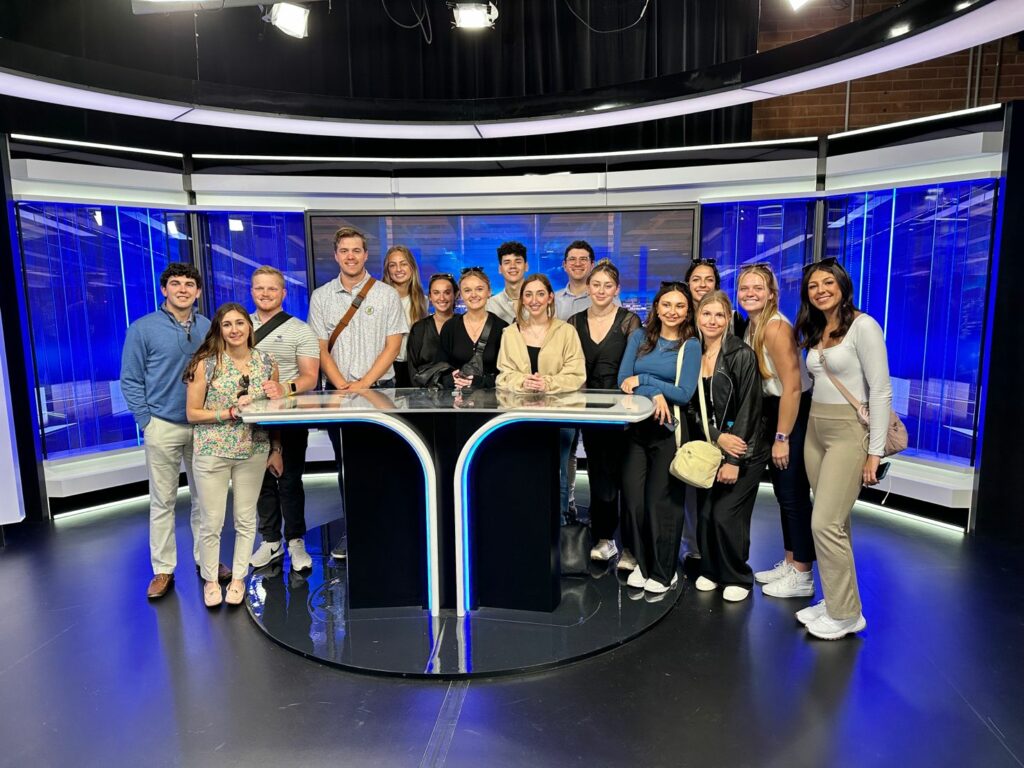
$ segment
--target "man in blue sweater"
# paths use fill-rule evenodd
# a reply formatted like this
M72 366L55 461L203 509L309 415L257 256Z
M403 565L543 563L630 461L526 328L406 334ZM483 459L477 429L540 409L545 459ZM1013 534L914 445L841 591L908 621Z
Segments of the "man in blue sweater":
M196 267L183 263L170 263L161 275L160 284L165 301L157 310L138 319L129 326L123 351L120 382L122 393L144 437L150 496L150 546L153 577L146 592L149 599L162 598L173 585L176 562L175 522L174 516L180 471L183 460L191 494L191 525L193 537L193 558L198 563L199 505L192 474L192 428L187 421L185 407L186 389L182 376L188 361L201 344L210 327L209 319L197 313L194 306L201 292L201 277ZM219 569L230 579L230 573L222 564Z

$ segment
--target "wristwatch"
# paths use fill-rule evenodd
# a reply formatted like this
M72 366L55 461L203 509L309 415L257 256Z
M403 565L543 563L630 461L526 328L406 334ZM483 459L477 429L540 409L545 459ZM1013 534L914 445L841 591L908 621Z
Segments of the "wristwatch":
M789 437L787 433L777 432L775 435L775 441L778 442L784 442L782 443L788 442Z
M287 386L288 390L287 395L289 396L293 396L297 394L297 390L295 382L292 380L287 382Z

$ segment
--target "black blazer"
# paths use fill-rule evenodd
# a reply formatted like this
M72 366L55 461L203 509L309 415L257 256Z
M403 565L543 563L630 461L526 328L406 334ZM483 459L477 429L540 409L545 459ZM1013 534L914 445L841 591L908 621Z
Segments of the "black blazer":
M428 315L412 325L409 333L406 358L410 380L414 381L418 371L434 363L440 346L440 336L437 330L433 315Z
M711 381L712 402L707 403L708 411L713 411L715 424L722 425L732 423L727 431L738 436L748 444L747 452L739 460L725 453L725 463L744 466L748 464L766 462L770 448L764 437L762 406L761 379L754 351L737 336L726 333L723 338L722 346ZM688 417L693 425L690 432L694 439L703 438L704 432L701 422L699 393L695 392L688 407ZM712 440L716 441L722 431L718 427L710 426L709 433ZM703 387L703 380L698 380L698 386Z

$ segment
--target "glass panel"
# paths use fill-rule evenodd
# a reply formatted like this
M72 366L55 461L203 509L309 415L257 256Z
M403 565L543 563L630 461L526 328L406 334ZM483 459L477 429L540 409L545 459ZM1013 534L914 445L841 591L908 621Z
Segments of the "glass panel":
M28 306L44 437L43 454L50 459L100 450L138 446L141 439L119 389L120 359L128 323L155 309L162 300L158 285L159 275L170 261L190 261L187 217L184 213L122 207L23 202L17 205L22 244Z
M291 314L304 320L308 313L308 299L304 219L302 213L254 212L211 212L200 214L205 250L204 267L208 283L208 305L211 316L223 302L236 301L251 309L250 285L252 272L260 266L271 266L284 273L287 293L283 308Z
M457 275L464 266L482 266L489 277L496 292L504 284L497 268L496 248L503 242L516 239L527 246L529 269L546 273L557 291L568 282L561 263L567 244L582 238L593 246L597 259L611 258L621 270L623 280L621 298L624 305L644 316L662 280L681 278L692 256L694 213L693 209L651 211L513 214L365 216L310 215L316 281L319 286L337 277L338 268L333 258L333 233L342 226L352 226L366 235L370 254L369 269L380 276L384 252L390 244L404 244L414 253L423 279L436 272L447 272Z
M780 310L791 319L795 319L799 304L799 294L803 264L813 259L814 201L805 199L762 201L703 205L701 209L701 257L715 259L722 278L722 288L734 302L736 294L736 279L741 268L747 264L765 261L770 263L780 282Z
M973 463L974 425L978 392L979 362L995 188L993 179L862 193L828 199L826 255L840 258L852 276L857 307L876 318L885 331L894 391L894 407L907 423L911 455L961 464Z

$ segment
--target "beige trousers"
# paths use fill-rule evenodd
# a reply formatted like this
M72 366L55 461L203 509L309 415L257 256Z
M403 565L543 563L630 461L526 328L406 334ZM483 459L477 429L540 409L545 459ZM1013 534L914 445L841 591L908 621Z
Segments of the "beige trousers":
M183 465L187 476L191 500L190 525L192 531L194 563L199 561L199 528L200 520L199 503L192 470L193 450L193 430L191 425L182 425L151 417L143 432L150 492L150 539L151 563L154 574L169 574L174 572L176 565L175 512L180 473Z
M862 472L867 456L864 443L866 428L858 421L856 413L848 404L821 404L812 402L804 452L807 473L814 496L811 526L821 583L828 614L833 619L847 619L859 616L862 610L853 556L850 524L852 507L858 497L862 484Z
M200 535L200 562L202 579L212 582L216 582L220 553L221 535L226 515L226 507L229 482L233 493L233 517L235 533L232 573L234 579L243 580L247 574L257 527L257 503L266 468L268 452L264 450L247 459L234 459L201 455L195 456L194 465L201 510Z

